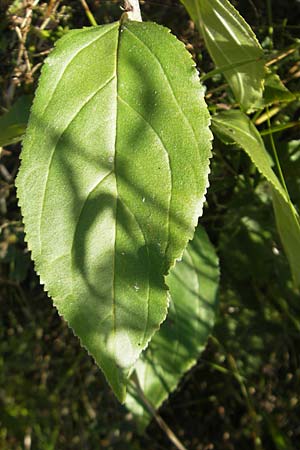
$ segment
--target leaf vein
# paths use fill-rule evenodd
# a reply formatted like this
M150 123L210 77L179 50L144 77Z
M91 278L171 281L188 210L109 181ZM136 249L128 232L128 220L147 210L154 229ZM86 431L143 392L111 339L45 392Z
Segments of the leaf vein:
M42 253L41 232L42 217L43 217L45 206L45 201L49 176L56 151L59 143L63 137L66 132L79 114L93 99L96 95L106 87L115 77L114 75L98 88L80 107L76 112L66 127L57 139L51 154L47 171L45 185L43 193L41 213L39 219L39 237L40 253Z
M196 135L196 133L193 127L187 117L178 101L176 96L172 85L165 71L161 62L157 56L157 55L152 52L152 51L146 43L127 28L127 31L139 41L148 51L157 62L160 67L172 95L173 99L174 99L178 109L180 112L186 123L192 132L194 140L196 144L196 146L199 150L199 144Z
M172 197L173 183L171 165L170 156L166 147L158 132L146 118L130 104L118 95L119 100L122 102L140 117L152 131L155 135L162 147L166 155L169 168L170 177L171 183L170 190L170 194L168 200L167 215L168 219L167 226L167 239L165 251L167 248L169 243L170 227L170 214Z
M148 327L149 323L150 307L150 285L149 281L150 275L149 271L150 263L150 259L149 248L147 244L147 240L143 230L135 213L134 212L124 200L119 197L119 200L130 213L134 219L143 237L145 244L146 252L147 250L148 264L147 268L148 270L148 276L147 297L147 316L146 323L144 331L143 342L144 342Z
M113 173L113 171L109 171L106 175L101 178L101 180L96 183L89 192L87 196L84 200L79 213L78 218L75 225L72 242L71 249L71 255L73 255L74 251L74 245L76 240L76 236L83 211L90 197L97 188ZM72 271L71 271L73 274L73 256L72 259Z
M91 45L96 42L107 34L111 31L115 29L114 28L110 28L109 30L102 34L91 41L86 45L80 48L68 62L60 75L60 77L57 82L51 95L41 114L42 115L48 107L53 99L55 93L66 71L70 65L74 60L81 52L85 50Z

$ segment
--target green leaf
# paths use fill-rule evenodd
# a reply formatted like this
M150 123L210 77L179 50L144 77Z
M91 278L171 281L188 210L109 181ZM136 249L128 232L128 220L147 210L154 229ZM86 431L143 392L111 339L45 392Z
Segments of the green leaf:
M273 206L276 220L277 229L281 238L282 244L290 264L295 286L300 287L300 223L299 216L294 207L281 196L276 189L272 189Z
M25 96L21 96L14 104L8 112L0 116L0 146L5 146L19 142L22 139L25 132L29 116L32 100L32 96L27 95Z
M184 254L182 261L178 262L167 278L167 282L170 288L171 300L169 313L166 320L153 338L148 348L136 364L136 371L140 385L147 400L157 409L176 387L184 373L190 369L195 364L206 344L207 339L214 324L217 307L217 293L219 278L218 258L213 246L210 242L204 229L199 225L193 240L189 244ZM127 408L132 411L141 427L145 427L151 418L135 387L131 385L126 402Z
M286 193L272 168L272 160L265 148L264 143L256 127L245 114L238 110L227 110L212 117L212 130L226 143L237 143L248 155L257 168L280 193L286 199Z
M277 228L290 265L295 285L300 287L300 234L299 217L286 192L273 170L271 159L265 148L264 143L257 129L247 116L240 111L236 110L230 110L216 115L212 119L212 130L226 143L232 143L234 142L243 148L259 171L269 182L272 188L273 205L277 224Z
M43 69L24 144L21 167L17 181L18 194L24 218L27 241L40 277L56 306L101 368L119 399L124 402L128 374L142 351L165 318L168 306L167 289L164 278L176 259L180 258L200 216L208 182L209 160L211 153L211 134L208 128L210 118L194 64L184 46L164 28L152 23L125 22L72 31L62 38L47 60Z
M263 85L265 73L263 57L263 51L255 35L250 27L231 4L228 0L181 0L201 32L205 41L206 46L215 64L219 69L223 69L224 75L242 109L247 111L251 111L260 106L263 92Z
M290 102L296 99L295 95L288 90L284 85L277 74L274 74L270 72L266 76L264 93L263 100L263 106L270 105L276 102Z

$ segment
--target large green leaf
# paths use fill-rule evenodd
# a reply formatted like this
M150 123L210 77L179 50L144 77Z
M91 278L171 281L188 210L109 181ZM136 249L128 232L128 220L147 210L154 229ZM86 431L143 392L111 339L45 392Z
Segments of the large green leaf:
M250 27L231 4L228 0L181 0L195 23L196 23L204 38L208 50L213 60L218 68L223 70L224 75L232 89L236 99L244 110L249 111L261 106L261 102L263 90L263 82L265 74L263 55L263 51Z
M8 112L0 116L0 146L5 146L19 142L24 136L29 116L30 109L32 101L32 96L28 95L20 97L14 104Z
M237 110L230 110L216 115L212 118L212 127L214 132L223 140L227 143L236 143L243 148L262 175L268 180L272 188L273 203L278 231L290 265L295 285L300 287L300 228L299 217L286 192L273 170L271 159L265 148L264 143L258 131L255 126L245 114Z
M102 369L119 399L124 401L128 372L166 316L168 301L164 277L177 258L181 256L200 215L208 182L209 160L211 149L208 112L194 64L182 44L164 28L152 23L124 22L69 32L46 60L34 103L22 154L22 163L17 182L18 194L24 218L27 241L41 279L58 309Z
M213 246L210 242L206 233L202 227L198 226L193 241L189 243L182 260L175 267L167 277L167 282L170 288L171 300L168 317L150 343L148 348L136 364L136 371L140 385L146 398L154 407L158 408L171 392L175 389L184 373L190 369L196 362L205 345L214 323L217 307L217 293L219 277L218 259ZM139 391L132 384L125 404L134 414L142 427L146 426L150 419L148 411L139 395Z

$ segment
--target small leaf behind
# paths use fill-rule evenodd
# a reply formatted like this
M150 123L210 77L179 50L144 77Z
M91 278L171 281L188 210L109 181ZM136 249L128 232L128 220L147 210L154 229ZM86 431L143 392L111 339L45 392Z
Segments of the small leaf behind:
M300 225L299 216L293 206L289 203L280 195L276 189L272 188L272 192L273 204L277 228L286 254L289 261L292 272L295 285L300 289Z
M219 69L225 68L224 75L242 109L247 111L251 111L260 106L263 92L263 85L265 74L263 55L263 51L255 35L250 27L228 0L181 0L193 20L197 25L203 36L208 50L214 62Z
M203 228L198 226L193 240L189 244L184 254L182 261L177 263L167 278L167 283L170 289L171 299L168 317L151 341L148 348L137 363L136 370L140 385L148 401L157 409L176 387L182 377L196 362L205 346L214 324L217 307L217 293L219 278L219 271L218 260L215 250ZM134 413L141 428L145 427L151 418L133 385L132 384L126 402L127 408Z
M285 102L290 102L296 99L295 95L287 89L280 79L279 75L269 72L268 73L265 82L265 86L263 98L263 106L270 105L274 103Z
M278 231L290 265L294 281L295 286L300 287L300 232L299 217L286 192L273 170L271 163L271 159L265 148L264 143L258 131L255 126L245 114L237 110L231 110L215 115L212 119L212 130L226 143L235 143L245 151L259 171L270 183L272 190L273 203L277 226Z
M28 95L21 97L16 101L8 112L0 116L0 146L5 146L17 143L22 139L25 133L26 128L29 116L30 109L32 102L32 96Z

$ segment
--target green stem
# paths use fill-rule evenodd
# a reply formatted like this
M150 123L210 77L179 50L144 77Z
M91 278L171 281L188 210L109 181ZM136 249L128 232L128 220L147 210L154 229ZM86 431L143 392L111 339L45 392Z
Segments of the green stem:
M87 3L85 0L80 0L81 3L85 11L87 17L89 21L92 26L98 26L98 25Z
M238 367L234 358L230 353L227 353L227 358L228 364L240 386L241 392L246 402L247 407L250 418L251 417L252 421L254 434L253 439L255 450L263 450L262 442L260 438L261 432L259 418L256 412L253 402L248 393L248 391L242 377L239 372Z
M263 450L263 448L260 437L261 433L259 418L257 414L252 400L249 395L244 378L240 373L235 359L232 354L228 353L225 347L221 343L215 336L211 336L211 340L215 343L216 346L220 348L226 357L229 368L228 372L231 373L239 384L241 392L245 400L249 415L251 419L254 433L253 440L255 450Z
M279 175L280 179L288 198L289 202L291 202L290 199L289 194L285 181L281 167L278 156L274 140L273 135L274 134L270 133L270 140L271 146L275 160L276 165ZM268 105L266 108L267 110L267 120L268 128L269 130L271 129L271 125L269 111Z
M300 122L289 122L287 123L272 127L265 130L260 131L261 136L272 134L283 131L287 129L300 126Z
M241 61L231 64L225 65L221 67L212 70L200 77L201 81L202 82L203 82L212 77L218 74L222 74L233 69L235 69L251 63L257 62L261 59L255 58L250 58L252 59L242 60Z
M272 8L272 0L267 0L267 12L268 18L269 30L269 34L272 38L273 36L273 25Z

